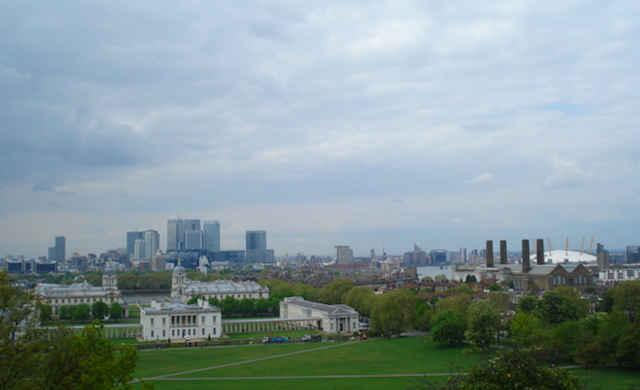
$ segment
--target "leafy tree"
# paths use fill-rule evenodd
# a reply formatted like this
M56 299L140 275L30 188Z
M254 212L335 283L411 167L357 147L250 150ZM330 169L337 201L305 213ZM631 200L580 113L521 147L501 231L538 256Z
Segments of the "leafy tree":
M469 286L466 284L460 284L457 286L452 290L450 291L457 292L458 292L470 294L474 294L474 290Z
M519 312L510 320L509 329L513 341L523 347L538 347L548 343L548 335L542 325L542 321L533 314L524 312Z
M138 357L137 351L129 345L120 345L116 350L108 339L104 337L103 326L96 322L91 325L87 325L79 336L63 328L58 329L43 358L42 367L42 377L38 378L42 388L54 390L73 389L108 389L119 388L132 389L129 383L133 378L133 374ZM145 388L149 388L148 384Z
M531 313L535 312L538 306L538 299L531 295L527 294L520 297L517 309L518 312Z
M256 305L256 313L264 315L264 314L268 314L269 310L269 302L263 298L261 298L257 300Z
M615 288L614 295L614 310L621 310L627 313L629 318L629 322L634 322L636 315L640 309L640 280L635 280L631 281L625 281L621 283Z
M40 321L44 323L49 322L52 320L52 308L50 305L37 303L36 308L38 309Z
M477 281L477 279L475 275L467 275L465 279L465 283L476 283Z
M97 301L92 304L91 309L91 315L93 319L96 319L101 320L108 315L109 311L108 305L102 301Z
M431 328L431 321L434 315L434 312L431 307L428 303L424 302L418 306L416 314L416 318L414 327L418 330L425 331L429 331Z
M37 317L32 315L31 296L12 284L6 271L1 271L0 277L0 387L7 389L19 389L38 388L30 385L37 372L37 365L39 361L38 353L41 349L38 341Z
M471 297L467 294L457 295L459 296L448 297L440 300L435 304L435 308L436 312L447 310L454 310L460 312L465 318L468 309L471 304Z
M580 308L568 297L558 294L557 292L551 291L544 294L543 298L539 301L538 306L535 312L536 316L543 320L544 323L549 324L559 324L568 320L577 320L581 318Z
M495 310L490 302L482 300L472 303L469 309L467 319L468 329L465 334L466 339L470 341L475 346L484 351L490 344L501 320L500 314Z
M362 315L369 317L376 297L372 289L367 287L354 287L345 294L343 298L345 304L352 307Z
M490 285L488 288L488 290L492 292L496 292L501 290L501 286L497 285L493 284L495 285Z
M397 335L411 328L415 320L416 310L416 302L414 294L405 290L397 290L377 297L373 306L371 314L371 324L373 332L386 335L393 334Z
M447 276L444 274L438 274L440 275L436 275L434 279L437 282L447 282L448 280Z
M117 282L118 288L121 290L130 290L138 288L138 279L136 275L130 272L125 272L118 275Z
M226 296L221 303L221 309L223 313L227 316L233 316L239 314L240 314L240 305L238 300L237 300L232 296Z
M86 321L90 319L91 307L87 304L83 303L76 306L75 305L75 309L74 313L75 315L74 319L82 322Z
M65 389L94 389L98 390L120 388L131 389L129 382L132 378L137 358L137 352L133 347L122 345L116 351L111 343L103 336L103 328L97 324L87 326L78 334L62 327L45 331L37 328L34 306L30 305L31 296L20 289L11 285L6 272L0 272L0 340L0 388L13 390L36 389L60 390ZM144 384L143 389L154 388L149 384Z
M121 305L117 302L114 302L109 309L109 318L116 321L119 319L123 318L123 309Z
M434 281L432 277L430 276L426 276L422 278L422 281L425 282L432 282Z
M557 293L570 299L579 309L581 317L586 317L589 313L589 301L582 299L581 293L577 289L564 285L559 285L552 291Z
M616 360L623 364L630 365L640 366L640 324L636 323L634 324L628 324L623 330L616 353Z
M598 311L602 311L607 312L609 313L613 311L614 301L614 297L615 289L613 288L608 288L602 295L602 299L599 303L597 309Z
M71 318L69 312L69 307L65 306L61 306L60 308L59 306L58 318L61 320L65 321L70 319Z
M96 272L92 272L84 275L85 280L90 284L93 286L101 286L102 282L102 273Z
M338 304L344 302L343 298L346 293L350 291L354 287L353 282L349 279L339 279L332 282L322 287L319 293L319 297L321 302L328 304Z
M255 314L255 299L243 298L239 303L239 309L240 313L246 316L251 316Z
M570 355L576 350L577 336L580 332L582 327L579 321L573 321L566 321L558 325L550 331L551 333L551 341L536 344L540 347L555 347L558 354Z
M449 342L450 346L453 346L454 342L461 342L464 338L466 327L464 319L461 313L458 311L448 309L438 313L431 322L431 333L433 336L433 340L442 343Z

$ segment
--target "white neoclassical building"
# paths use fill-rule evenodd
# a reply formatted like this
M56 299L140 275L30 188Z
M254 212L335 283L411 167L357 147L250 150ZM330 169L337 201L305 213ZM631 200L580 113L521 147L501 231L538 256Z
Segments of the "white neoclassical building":
M218 307L209 305L208 300L198 299L197 303L189 305L182 303L161 303L153 300L150 307L140 307L140 322L142 326L142 337L145 341L175 339L197 339L220 338L222 331L221 311Z
M286 297L280 304L280 317L300 320L304 318L314 318L309 322L312 327L327 333L352 333L359 330L359 313L349 306L343 304L331 305L307 301L301 297Z
M128 317L128 306L123 299L117 286L117 277L115 269L109 264L102 275L102 286L93 286L85 281L81 283L76 283L69 285L62 285L45 283L41 283L36 286L34 293L35 297L43 304L52 306L52 316L58 316L60 307L65 306L74 306L82 304L93 305L96 301L101 301L105 303L110 307L117 302L124 308L124 317Z
M246 298L255 299L269 299L269 289L254 282L240 282L238 283L227 280L221 280L209 282L204 282L188 280L186 274L186 270L179 264L173 269L172 282L171 298L185 303L194 297L199 296L209 299L214 297L221 301L229 296L239 300Z

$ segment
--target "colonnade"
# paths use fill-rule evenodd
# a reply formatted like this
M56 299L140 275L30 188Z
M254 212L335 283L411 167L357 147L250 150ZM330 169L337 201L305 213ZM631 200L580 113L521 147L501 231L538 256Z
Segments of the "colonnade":
M322 318L307 318L303 319L276 319L254 320L236 320L238 321L229 320L222 323L224 333L245 333L254 332L277 331L291 330L316 329L318 325L316 325Z

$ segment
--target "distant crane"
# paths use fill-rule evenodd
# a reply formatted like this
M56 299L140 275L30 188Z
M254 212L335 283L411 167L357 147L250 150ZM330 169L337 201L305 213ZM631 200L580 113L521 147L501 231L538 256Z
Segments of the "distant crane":
M85 240L85 238L83 238L81 242L76 249L75 251L74 249L74 257L80 257L79 251L80 252L82 250L82 246Z

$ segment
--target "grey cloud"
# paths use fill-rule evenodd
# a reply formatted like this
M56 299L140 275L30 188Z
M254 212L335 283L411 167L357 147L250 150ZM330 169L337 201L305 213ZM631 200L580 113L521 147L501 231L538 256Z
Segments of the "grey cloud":
M38 182L32 187L33 192L34 191L51 192L56 192L55 186L56 187L64 184L61 183L53 180L43 180Z

